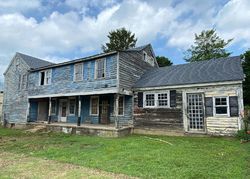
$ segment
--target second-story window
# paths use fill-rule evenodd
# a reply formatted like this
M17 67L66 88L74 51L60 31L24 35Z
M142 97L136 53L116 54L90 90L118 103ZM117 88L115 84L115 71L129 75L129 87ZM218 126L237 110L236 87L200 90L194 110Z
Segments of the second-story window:
M105 78L105 68L106 68L105 64L106 60L104 59L99 59L97 60L96 61L96 79Z
M83 79L83 64L81 63L77 63L79 64L75 64L74 67L74 81L82 81Z
M25 75L22 75L22 83L21 81L22 87L20 88L25 89L27 88L27 74L23 74Z
M47 70L40 72L40 85L42 86L43 85L47 85L51 83L51 69L50 69L48 70Z

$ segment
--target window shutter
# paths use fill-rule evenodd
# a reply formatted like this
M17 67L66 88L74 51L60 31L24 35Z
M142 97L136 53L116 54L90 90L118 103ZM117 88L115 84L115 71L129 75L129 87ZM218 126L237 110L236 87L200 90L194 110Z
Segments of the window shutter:
M138 92L138 107L143 107L143 92Z
M229 99L230 115L232 117L238 117L239 116L238 101L238 97L236 96L230 96Z
M170 107L176 107L176 90L170 90Z
M205 107L206 117L214 116L213 115L213 98L211 97L206 97L205 100Z

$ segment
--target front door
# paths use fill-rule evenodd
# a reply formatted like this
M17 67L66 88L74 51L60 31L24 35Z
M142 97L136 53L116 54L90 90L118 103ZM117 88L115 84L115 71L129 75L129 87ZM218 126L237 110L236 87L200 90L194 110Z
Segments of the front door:
M204 131L205 127L204 126L204 101L203 94L201 93L189 93L191 94L187 94L187 109L188 127L189 131Z
M47 121L48 117L48 102L44 101L40 101L38 104L38 118L37 116L38 121Z
M103 124L108 124L109 122L109 100L107 99L102 99L102 101L100 107L101 108L100 111L100 123Z
M60 122L66 122L67 120L67 100L61 100L60 103Z

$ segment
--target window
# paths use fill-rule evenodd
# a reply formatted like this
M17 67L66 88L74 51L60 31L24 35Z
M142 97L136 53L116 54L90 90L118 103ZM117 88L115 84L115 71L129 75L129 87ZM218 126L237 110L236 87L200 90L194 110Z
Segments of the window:
M124 96L120 96L119 98L118 105L118 115L124 115Z
M156 65L154 63L154 58L150 56L144 51L143 52L143 60L148 63L152 66Z
M92 97L91 98L91 102L90 100L91 105L90 103L91 111L90 109L91 115L98 115L99 113L99 100L98 96L94 96Z
M74 115L75 113L76 106L76 102L75 98L70 98L69 101L69 113L70 115Z
M56 100L52 100L51 103L51 114L55 115L56 113Z
M215 106L214 104L215 108L215 115L228 115L228 98L226 97L215 97L214 100Z
M159 94L158 95L158 106L168 106L168 93L161 93Z
M25 73L23 76L22 74L22 78L21 81L22 79L21 84L22 84L21 87L22 89L26 89L27 85L27 76Z
M74 81L82 81L83 79L83 64L81 63L77 64L75 64L74 67Z
M51 70L48 70L40 72L40 85L47 85L51 83Z
M103 59L98 59L100 60L96 60L96 79L105 78L105 61L107 60Z
M146 99L145 103L146 101L146 105L147 107L154 106L155 106L155 94L146 94Z
M146 61L147 61L147 54L144 50L143 52L143 60Z
M151 93L145 93L144 98L144 107L146 107L163 108L163 107L165 108L170 106L169 95L169 91L165 92Z

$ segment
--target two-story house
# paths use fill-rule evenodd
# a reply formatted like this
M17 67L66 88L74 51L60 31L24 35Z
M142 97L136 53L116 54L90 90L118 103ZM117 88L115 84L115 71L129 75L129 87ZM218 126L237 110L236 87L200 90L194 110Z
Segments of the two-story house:
M232 135L242 128L240 113L244 110L243 101L242 82L244 78L240 57L232 57L205 61L159 68L151 44L126 50L99 54L62 63L55 64L20 53L16 53L5 73L4 97L3 114L5 122L12 124L24 124L45 122L49 125L58 124L69 124L78 127L99 124L105 126L110 123L116 129L122 126L130 126L135 133L167 133L172 131L182 133L196 133L207 134Z

